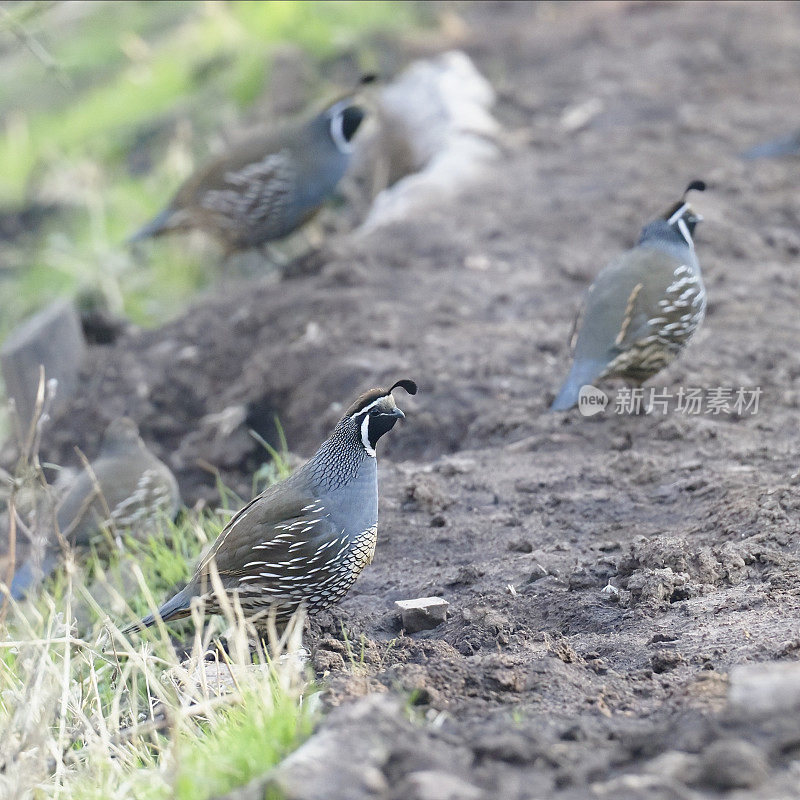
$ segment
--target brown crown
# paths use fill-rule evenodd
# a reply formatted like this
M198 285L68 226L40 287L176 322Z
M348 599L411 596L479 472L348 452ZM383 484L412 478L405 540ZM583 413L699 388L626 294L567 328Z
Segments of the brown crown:
M389 395L396 388L402 388L411 395L417 394L417 385L413 380L407 379L401 379L394 383L389 389L381 388L376 388L369 390L358 397L348 409L344 416L350 417L380 398Z

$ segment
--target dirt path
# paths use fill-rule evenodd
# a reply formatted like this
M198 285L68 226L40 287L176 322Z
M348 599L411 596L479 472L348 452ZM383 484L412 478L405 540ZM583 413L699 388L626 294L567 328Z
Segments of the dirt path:
M453 205L378 234L357 246L343 241L318 276L233 289L162 330L125 338L112 348L96 348L92 388L106 417L127 409L177 468L187 500L212 495L207 475L194 465L198 456L220 466L224 478L244 491L257 456L243 431L215 442L197 420L239 404L268 437L273 413L279 413L293 449L308 456L354 393L371 384L408 375L420 383L420 394L405 403L409 422L387 440L381 460L381 531L376 559L338 610L317 620L312 640L331 706L374 689L411 690L431 726L407 754L386 759L390 788L367 796L435 797L405 779L429 768L433 750L484 797L697 797L742 784L748 797L800 797L796 770L800 724L787 717L781 739L769 725L725 717L727 674L738 663L796 658L800 647L799 473L800 331L800 162L744 162L736 155L750 145L799 126L800 6L783 4L471 5L459 10L473 34L466 49L501 93L498 114L520 142L486 180ZM567 368L566 338L586 282L697 176L711 185L694 203L706 219L695 238L711 301L706 324L682 359L654 383L666 387L762 387L757 416L671 414L656 417L551 415L545 411ZM451 602L451 617L436 631L400 637L393 604L396 599L437 594ZM749 777L738 784L702 761L704 749L718 742ZM674 750L698 755L698 774L663 766L643 778L652 758ZM76 408L58 443L64 454L96 408ZM364 636L364 659L354 675L342 643L341 622L355 643ZM726 744L731 737L750 741L750 759ZM579 130L566 130L578 115L589 117ZM602 593L609 581L620 593Z

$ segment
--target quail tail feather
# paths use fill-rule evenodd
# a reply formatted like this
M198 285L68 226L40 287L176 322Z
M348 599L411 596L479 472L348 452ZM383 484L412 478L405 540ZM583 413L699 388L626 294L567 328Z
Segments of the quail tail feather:
M602 374L606 366L606 361L599 359L575 359L569 374L557 396L550 407L550 411L566 411L577 405L581 387L594 381Z
M173 209L167 208L142 227L127 239L126 244L130 245L141 241L145 239L157 236L165 232L171 228L170 221L173 215Z
M157 615L164 621L179 619L189 615L191 599L193 595L187 586L163 604L158 610ZM149 614L142 619L123 628L121 632L125 635L153 626L156 622L156 615Z
M22 599L40 582L53 573L59 562L58 553L47 551L39 564L32 560L25 561L15 573L10 590L12 598L18 601Z
M778 138L755 146L742 153L743 158L749 160L764 158L778 158L784 156L800 154L800 131L795 133Z

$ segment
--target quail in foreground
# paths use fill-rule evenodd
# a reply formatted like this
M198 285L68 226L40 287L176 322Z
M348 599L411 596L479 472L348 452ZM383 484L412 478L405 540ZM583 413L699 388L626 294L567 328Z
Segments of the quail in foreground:
M689 191L706 189L703 181L692 181L683 197L662 216L644 227L636 246L613 261L601 271L590 288L584 304L575 322L572 340L573 360L571 371L550 408L554 411L566 410L576 405L581 387L608 378L621 378L638 386L671 363L685 346L704 318L706 306L706 293L692 238L695 226L703 218L694 212L685 198Z
M378 388L364 393L352 404L314 456L288 478L264 491L236 514L220 534L212 548L201 561L188 585L159 607L158 616L165 621L189 616L192 598L203 598L205 613L218 613L221 607L212 587L212 569L216 569L226 593L237 596L245 617L255 622L274 609L278 623L286 622L301 605L312 615L334 604L346 594L364 567L372 561L377 539L378 499L376 444L404 416L391 393L398 387L413 395L418 389L414 382L404 378L387 389ZM126 632L153 625L157 617L152 614L127 628Z
M130 243L176 231L201 229L216 237L229 253L255 247L287 236L299 228L319 211L347 170L354 147L353 139L365 115L364 110L349 97L334 103L301 125L291 125L244 139L189 178L179 189L167 208L130 238Z
M174 517L180 505L179 489L175 478L169 468L147 449L134 422L130 418L122 417L111 422L106 429L98 457L73 482L56 508L56 522L63 538L75 546L89 546L109 524L120 530L144 531L163 516ZM29 592L37 580L50 575L59 563L61 546L54 534L46 544L41 560L30 558L16 571L10 592L15 599L19 599Z

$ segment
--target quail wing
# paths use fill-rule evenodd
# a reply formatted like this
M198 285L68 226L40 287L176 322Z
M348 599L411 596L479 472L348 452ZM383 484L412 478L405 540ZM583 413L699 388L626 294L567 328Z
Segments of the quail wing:
M244 608L280 602L296 605L305 600L313 605L314 597L322 594L336 582L343 552L350 547L350 542L344 531L336 528L321 502L307 493L268 491L240 510L230 521L207 556L202 561L192 582L199 594L211 591L211 564L212 558L223 585L229 591L237 590Z

